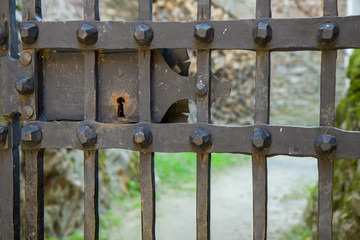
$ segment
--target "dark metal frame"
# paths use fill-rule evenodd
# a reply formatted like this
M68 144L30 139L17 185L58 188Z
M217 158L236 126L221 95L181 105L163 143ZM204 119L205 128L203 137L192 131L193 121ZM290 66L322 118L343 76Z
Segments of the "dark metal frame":
M155 239L155 207L154 152L197 152L197 189L196 193L197 239L210 239L210 169L212 152L221 152L251 154L253 158L253 239L267 239L267 156L281 155L318 157L319 171L319 204L318 239L332 239L332 191L334 158L359 158L360 132L348 132L334 128L335 107L335 73L337 48L360 48L360 16L337 17L337 0L324 0L324 17L301 19L271 19L271 0L256 0L256 20L210 21L211 0L198 0L198 20L190 22L152 22L152 0L139 0L139 22L100 22L97 0L84 0L84 20L60 22L41 21L41 0L23 0L23 21L20 25L23 50L21 56L17 56L17 31L15 19L15 0L1 0L0 5L1 21L0 112L6 119L0 127L0 191L2 239L20 239L19 187L19 144L25 152L26 175L25 184L25 239L43 239L44 220L43 181L43 154L45 148L84 149L85 192L85 204L84 233L85 239L98 239L99 228L98 205L98 149L109 148L120 148L140 151L140 170L142 213L142 240ZM298 50L322 50L320 127L310 127L269 126L270 70L270 51L294 51ZM213 99L229 94L229 84L216 78L211 72L211 53L212 49L243 49L256 51L255 125L239 127L211 125L210 109ZM176 49L197 48L197 75L193 77L180 76L172 70L164 59L160 49ZM190 99L196 102L198 124L177 123L186 108L180 109L182 99ZM164 121L164 117L172 106L178 106L171 115L174 121ZM120 95L122 103L116 102ZM21 129L20 121L24 120Z

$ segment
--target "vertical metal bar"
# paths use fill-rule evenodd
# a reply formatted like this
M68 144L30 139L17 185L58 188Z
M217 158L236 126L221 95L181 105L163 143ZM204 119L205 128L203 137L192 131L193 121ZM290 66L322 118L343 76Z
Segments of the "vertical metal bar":
M7 127L7 144L0 147L0 217L1 235L2 239L16 240L20 240L20 176L19 155L20 133L20 128L19 115L15 114L8 122Z
M84 187L85 195L84 197L85 201L84 208L85 206L84 229L84 239L89 240L97 240L99 236L99 222L98 199L98 150L84 150L84 177L85 182Z
M267 204L268 196L267 173L267 156L259 155L253 154L252 159L253 194L253 240L263 240L267 238ZM257 50L256 53L256 69L255 92L255 124L269 124L270 100L270 68L271 64L269 51ZM256 0L256 19L267 18L271 18L271 0Z
M210 187L211 181L211 154L201 154L197 153L197 176L196 199L196 224L197 240L210 240L210 196L211 191ZM210 98L211 90L211 83L210 79L211 69L211 50L197 50L197 83L204 83L207 87L207 95L197 98L197 122L211 122L211 114L210 110L211 106ZM210 20L211 16L211 0L198 0L197 20Z
M142 240L155 240L155 219L156 213L155 190L154 158L154 153L150 153L140 152L140 171L141 193L141 212L142 234ZM138 70L139 92L139 116L140 122L151 122L151 67L150 69L151 61L151 50L139 50L138 55ZM152 0L139 0L138 17L139 21L152 21Z
M84 240L95 240L99 239L99 210L98 205L99 201L98 190L98 150L84 150L84 225ZM86 51L84 54L84 77L84 87L85 91L84 104L84 119L90 121L97 121L97 51ZM84 0L84 20L100 20L99 11L99 5L98 0Z
M318 196L318 240L332 240L332 216L333 194L333 173L334 163L332 159L324 159L318 158L318 173L319 177ZM334 126L335 112L335 97L336 75L336 66L337 50L324 50L322 53L321 76L321 88L320 93L321 97L320 104L320 126ZM338 16L337 0L324 0L323 16Z
M29 150L25 150L25 240L40 240L44 239L44 209L43 174L43 161L44 149L33 149Z
M22 19L25 20L34 20L38 19L38 20L42 18L41 4L41 0L23 0L22 3L23 10L22 13Z

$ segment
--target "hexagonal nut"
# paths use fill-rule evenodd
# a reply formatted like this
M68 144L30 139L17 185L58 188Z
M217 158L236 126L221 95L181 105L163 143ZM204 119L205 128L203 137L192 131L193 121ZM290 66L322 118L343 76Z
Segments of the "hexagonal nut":
M144 148L150 146L153 140L153 136L151 131L148 127L144 126L140 126L140 127L135 128L133 132L133 142L138 145Z
M33 77L31 76L25 76L15 82L15 88L18 93L24 95L29 95L33 93L34 91L34 84Z
M318 30L318 38L320 42L324 44L328 44L333 42L338 38L339 34L340 31L338 26L334 23L325 23L320 26Z
M82 146L86 148L93 147L96 145L97 141L97 135L95 130L89 126L85 125L80 127L79 128L77 132L78 139Z
M21 131L21 138L22 142L28 145L35 145L39 144L42 140L42 131L40 127L36 124L30 124L24 126Z
M81 44L88 45L92 45L96 43L98 39L98 32L97 28L89 24L85 23L80 26L80 27L77 31L77 36L78 40Z
M259 151L262 151L271 146L271 135L267 130L262 128L259 128L255 130L253 134L252 143L253 147Z
M198 96L205 96L207 92L207 87L204 83L200 82L196 84L196 92Z
M135 27L134 36L134 38L137 43L138 44L142 46L147 45L151 43L153 39L153 30L148 25L144 24L140 24Z
M5 145L7 137L8 132L8 128L2 125L0 125L0 145Z
M329 135L324 134L320 134L315 140L315 148L317 153L321 155L329 155L335 152L337 148L337 142L336 137Z
M254 42L259 46L264 47L268 44L269 44L272 39L272 30L271 26L267 23L263 22L259 22L256 28L254 29L253 34Z
M206 23L201 23L194 26L194 38L199 41L203 43L209 43L213 41L214 37L214 29L210 24Z
M189 139L191 144L197 148L199 148L204 151L205 151L212 146L213 142L212 143L212 138L211 134L207 131L201 128L198 128L190 134Z
M0 46L4 45L7 41L6 33L5 33L1 27L0 28Z
M21 29L21 38L23 42L29 44L33 44L36 42L39 31L39 29L37 25L33 23L26 23Z

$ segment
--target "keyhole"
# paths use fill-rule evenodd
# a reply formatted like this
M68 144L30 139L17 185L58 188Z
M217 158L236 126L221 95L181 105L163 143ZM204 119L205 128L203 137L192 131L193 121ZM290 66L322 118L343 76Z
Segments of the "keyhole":
M118 118L122 118L126 117L124 113L124 106L125 102L124 98L121 97L117 99L118 106L117 108L117 112Z

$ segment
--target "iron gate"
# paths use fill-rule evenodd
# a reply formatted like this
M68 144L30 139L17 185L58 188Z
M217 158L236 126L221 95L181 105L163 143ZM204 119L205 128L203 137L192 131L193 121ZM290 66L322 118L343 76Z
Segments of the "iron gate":
M211 153L239 153L252 155L253 195L253 239L266 239L267 227L267 156L281 155L317 157L319 173L318 239L332 239L332 191L334 158L360 158L360 133L344 131L334 128L335 102L335 76L337 49L360 47L360 16L337 17L337 0L324 0L324 16L319 18L289 19L271 19L271 0L256 0L256 18L250 20L210 21L211 0L198 0L197 20L188 22L152 22L152 0L139 0L139 22L100 22L97 0L84 0L84 20L60 22L41 21L41 0L23 0L22 20L20 27L23 53L18 57L18 37L15 16L15 0L0 0L1 21L0 42L1 46L0 91L1 113L5 119L0 126L0 179L1 227L3 240L20 239L20 212L19 145L25 151L25 239L43 239L44 219L43 184L43 154L45 148L59 148L80 149L84 151L85 198L84 239L98 239L99 226L98 207L98 182L97 149L118 148L140 151L142 239L155 239L155 209L154 152L197 152L196 224L198 240L210 239L210 177ZM269 126L270 66L270 51L294 51L313 50L322 51L320 127ZM229 84L216 78L211 72L211 53L213 49L242 49L256 51L255 126L219 126L211 124L210 109L213 100L229 93ZM197 74L193 77L183 76L182 56L186 48L197 49ZM197 107L197 124L184 123L188 99L195 100Z

